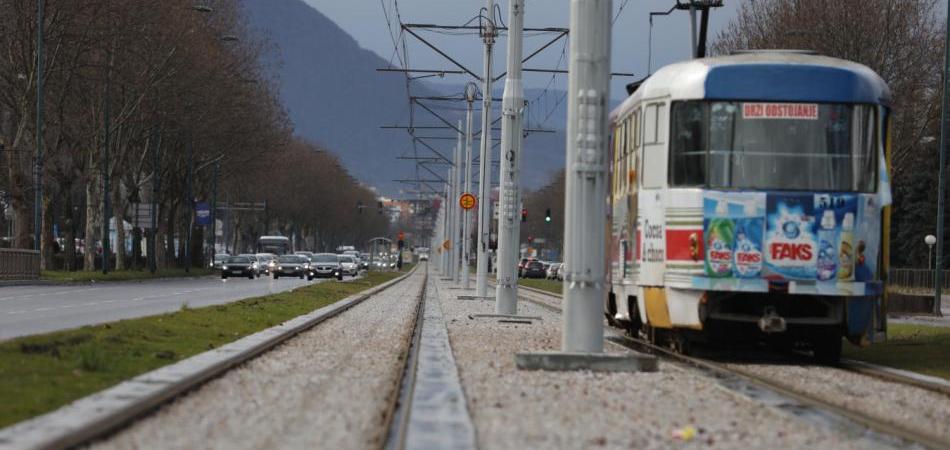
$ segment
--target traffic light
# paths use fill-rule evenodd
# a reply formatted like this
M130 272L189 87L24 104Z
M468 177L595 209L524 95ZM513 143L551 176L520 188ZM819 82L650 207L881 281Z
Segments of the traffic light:
M547 209L546 210L545 221L546 223L550 223L552 220L551 213L551 209L549 208Z
M527 222L527 220L528 210L525 208L523 208L521 212L521 221L522 223Z

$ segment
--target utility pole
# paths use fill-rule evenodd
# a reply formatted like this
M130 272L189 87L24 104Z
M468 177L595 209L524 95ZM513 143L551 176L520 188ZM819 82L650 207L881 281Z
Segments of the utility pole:
M947 31L945 39L944 71L943 75L941 124L938 178L938 193L937 228L936 232L937 236L935 285L934 314L941 317L943 255L945 227L944 217L945 213L945 173L947 145L947 140L950 135L947 122L948 118L948 109L950 109L950 99L948 95L950 91L950 45L950 31ZM948 6L947 17L948 30L950 30L950 6Z
M477 89L474 83L469 82L466 86L465 94L468 106L466 116L466 142L464 166L465 170L465 193L471 193L472 189L472 145L473 105L475 98ZM463 214L463 223L462 228L463 236L462 241L463 245L461 266L462 270L462 286L465 290L470 289L470 276L469 272L470 250L470 236L471 210L464 210Z
M457 133L456 145L453 154L453 172L455 175L453 181L453 193L450 199L452 210L450 239L451 249L451 265L450 276L456 284L459 282L459 265L461 246L459 237L460 233L461 219L460 221L461 208L458 202L461 194L461 179L465 164L461 156L462 152L463 140L462 133ZM461 130L462 126L461 119L458 122L458 129Z
M520 240L520 164L522 149L522 118L524 107L524 99L522 81L522 58L524 11L524 0L510 0L508 21L507 66L507 75L503 97L501 143L502 158L500 171L499 220L497 263L496 314L517 315L517 290L518 282L516 270Z
M104 275L109 272L111 247L109 224L112 214L110 196L110 156L111 134L111 99L112 81L111 77L112 63L112 50L110 46L107 57L106 84L104 114L104 142L102 152L102 164L103 190L102 194L103 214L103 243L102 270ZM124 220L120 217L115 220L117 235L119 227L124 225ZM116 242L117 246L125 243Z
M492 151L491 115L492 99L492 50L497 33L494 22L494 0L487 0L486 17L483 18L483 25L480 32L484 43L484 54L482 119L481 123L482 129L480 159L478 210L478 229L476 283L476 297L487 297L487 277L488 273L490 213L491 205L490 197L491 193Z
M605 266L605 246L606 213L605 206L607 171L608 113L612 0L571 0L571 31L569 68L566 173L566 188L564 261L568 269L564 285L564 319L562 345L565 352L603 352L603 303L606 279Z
M43 14L44 0L37 0L37 31L36 52L37 102L35 147L34 178L34 249L40 252L42 231L41 229L42 213L43 180L43 135L44 121L43 117L44 109L44 59L43 54L44 24Z

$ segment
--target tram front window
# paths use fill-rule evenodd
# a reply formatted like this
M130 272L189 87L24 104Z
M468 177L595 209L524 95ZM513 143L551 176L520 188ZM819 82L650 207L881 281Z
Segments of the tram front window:
M812 191L871 192L876 188L876 127L873 107L865 105L686 101L674 103L671 113L672 127L670 169L671 186L700 186L718 189L803 190Z

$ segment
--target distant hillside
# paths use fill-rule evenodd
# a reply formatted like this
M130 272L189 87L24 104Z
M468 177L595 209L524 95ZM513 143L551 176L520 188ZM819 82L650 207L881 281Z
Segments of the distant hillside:
M381 125L408 124L408 110L404 77L398 74L377 72L376 68L387 67L387 62L373 52L360 48L355 40L328 18L301 0L243 0L251 26L265 35L279 50L274 66L280 81L280 94L298 135L322 145L339 156L350 172L359 179L378 188L381 193L393 195L406 186L391 181L398 178L413 178L415 165L410 161L398 161L396 156L412 153L412 144L404 130L380 130ZM525 140L524 173L523 184L534 189L546 183L551 175L564 165L564 103L556 109L544 126L558 132L532 134ZM419 96L455 94L461 91L462 79L458 85L413 83L413 94ZM417 107L416 125L442 125L433 117ZM429 141L447 156L451 154L452 141ZM447 109L442 112L451 122L462 116L456 111ZM454 136L437 130L428 135ZM418 151L421 156L429 152L420 145ZM537 93L528 89L526 97L531 98ZM445 167L433 166L440 173L444 173ZM501 96L501 82L496 95ZM475 128L480 128L476 115ZM549 93L549 98L556 98L555 94ZM463 105L449 105L457 109Z

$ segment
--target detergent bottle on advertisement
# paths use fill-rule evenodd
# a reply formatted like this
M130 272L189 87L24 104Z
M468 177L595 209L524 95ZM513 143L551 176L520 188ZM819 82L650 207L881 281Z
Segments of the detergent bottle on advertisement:
M735 223L728 215L728 203L720 199L715 209L714 217L710 218L706 232L706 272L708 277L724 278L731 277L733 270L733 246L735 234Z
M836 223L834 211L829 209L824 211L820 224L820 228L818 232L818 243L817 276L819 280L825 281L835 279L837 272L837 258L838 248L835 229Z
M761 275L763 264L762 243L764 231L764 218L757 216L753 205L747 204L744 209L744 217L736 219L736 240L734 256L735 260L734 272L737 278L756 278Z
M854 274L855 255L854 250L854 214L848 211L843 218L839 240L839 246L838 255L839 261L837 278L841 280L854 280Z

